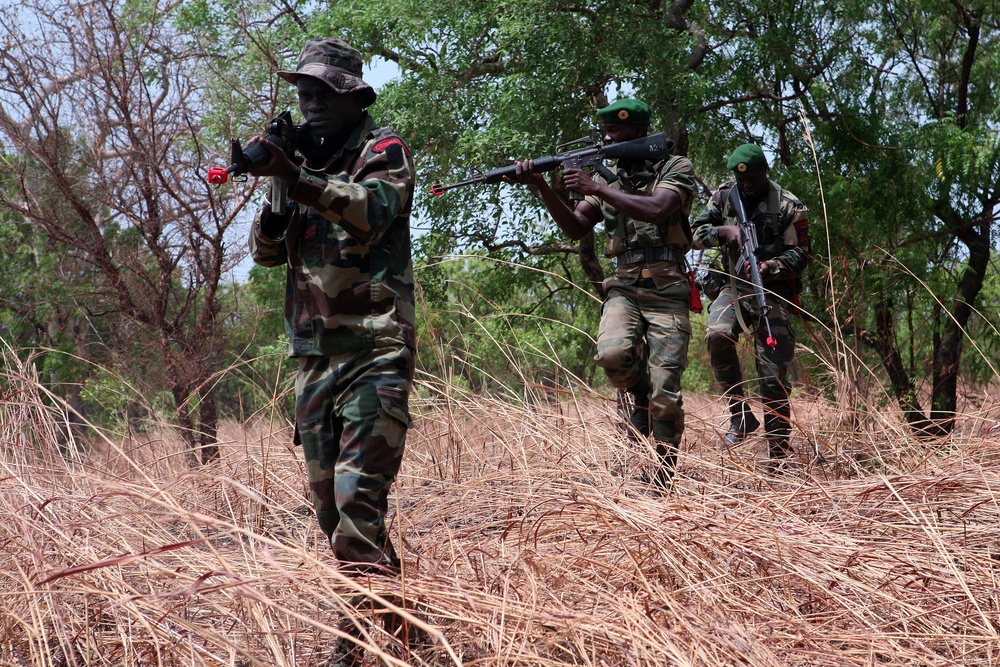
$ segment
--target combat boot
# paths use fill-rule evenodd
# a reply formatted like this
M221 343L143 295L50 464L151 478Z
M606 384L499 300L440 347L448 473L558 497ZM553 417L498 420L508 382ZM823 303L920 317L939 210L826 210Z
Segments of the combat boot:
M790 406L786 398L780 397L776 398L767 398L763 399L764 409L764 425L768 447L769 458L773 461L783 462L793 451L789 444L789 437L791 428L790 419Z
M651 430L650 423L649 400L649 386L647 381L643 380L624 391L626 391L631 400L632 405L627 422L644 438L649 436Z
M787 438L775 437L768 437L767 439L769 451L769 457L772 459L784 459L793 453L793 450L789 444Z
M354 641L345 637L339 637L334 649L322 667L362 667L365 655L365 649ZM360 640L362 636L360 630L351 619L343 619L338 625L338 629L350 636Z
M731 399L729 408L731 413L730 424L728 432L723 437L723 443L727 446L733 446L742 442L749 434L754 432L760 427L760 423L746 402L741 397L736 400Z
M651 483L663 491L667 491L672 488L677 456L677 446L671 443L656 442L656 452L659 465L652 476Z
M431 647L431 638L425 631L395 612L387 611L383 617L383 626L387 634L391 636L404 650L404 655L413 652L419 653Z

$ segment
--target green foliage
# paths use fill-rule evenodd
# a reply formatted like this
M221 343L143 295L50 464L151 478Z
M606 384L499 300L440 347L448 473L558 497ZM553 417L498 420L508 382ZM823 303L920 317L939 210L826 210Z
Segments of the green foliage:
M243 420L279 404L287 412L293 405L291 391L296 364L288 359L288 340L283 317L283 305L286 271L281 268L267 268L255 266L250 271L246 283L229 285L223 296L224 307L232 313L224 328L228 352L218 377L213 380L221 416Z
M416 271L421 293L418 332L419 365L430 376L462 378L468 387L478 390L488 389L518 392L522 384L581 381L591 383L596 379L593 357L595 351L593 334L599 315L599 304L578 284L567 281L560 274L479 255L451 257L421 265Z
M853 353L877 370L883 361L859 342L875 328L875 306L890 304L896 346L916 381L928 378L978 241L994 251L1000 176L999 21L991 2L942 3L914 0L879 5L819 0L712 0L673 14L683 3L593 1L568 5L541 0L503 2L403 0L271 3L264 0L183 0L172 15L179 46L203 55L188 71L199 97L198 131L176 143L192 164L226 160L229 137L249 139L278 111L295 107L294 89L273 73L293 65L304 39L321 34L345 38L369 57L396 62L401 76L382 87L372 113L398 131L412 147L419 172L414 217L422 232L415 241L422 309L418 320L421 369L433 375L458 375L471 387L516 391L520 382L549 382L555 374L601 385L605 380L592 361L600 309L571 245L530 193L508 185L462 188L435 199L427 194L431 182L452 182L520 158L552 154L559 143L594 133L595 110L619 96L639 96L653 104L654 128L668 131L690 157L708 189L731 178L724 159L739 142L759 141L772 159L772 177L809 205L815 262L804 281L803 306L818 319L799 340L816 351L799 357L805 373L816 376L839 365L831 324L842 323ZM0 212L0 336L21 347L43 346L61 353L35 357L54 387L80 386L84 400L100 414L121 414L114 374L153 396L170 389L163 360L150 359L150 344L136 324L92 316L111 309L110 284L76 254L6 210ZM293 370L284 358L283 271L254 268L246 283L221 289L216 340L203 348L221 360L211 373L224 414L244 415L285 399ZM993 259L967 326L968 344L960 350L962 371L977 382L994 381L999 350L996 263ZM135 283L159 271L158 257L141 249L150 230L128 225L128 217L103 216L100 240L132 267L121 279ZM85 184L78 202L99 211L109 186L89 172L88 142L65 127L54 136L71 148L59 158L73 181ZM188 332L202 323L185 305L205 305L199 279L170 276L174 291L158 315ZM207 225L240 216L239 207L252 199L249 186L234 184L212 191L220 206L204 219ZM712 387L697 316L684 389L702 391ZM32 192L70 231L80 224L59 188L39 185ZM125 3L122 30L133 31L151 20L159 3L136 0ZM22 181L37 181L31 155L22 155L20 174L3 168L1 187L14 194ZM137 204L128 214L137 219L149 213ZM183 359L189 352L176 343L171 351ZM161 74L144 69L147 85Z
M805 277L803 305L824 323L835 317L853 330L869 330L874 297L893 302L901 353L916 376L929 367L940 303L948 303L964 258L953 231L943 228L934 203L944 197L970 219L997 174L996 87L979 83L969 88L965 113L956 114L964 28L954 6L923 2L890 3L874 13L864 3L782 1L697 3L678 21L669 4L590 2L567 7L540 0L499 3L380 0L311 7L296 5L260 31L238 17L267 15L267 5L192 3L189 10L213 37L242 55L227 65L248 73L268 56L253 56L240 40L286 64L308 33L344 37L367 54L397 62L402 75L382 88L374 112L395 127L412 145L420 174L415 214L425 232L417 241L419 285L429 307L421 326L421 348L444 339L485 368L505 368L502 340L542 364L549 363L536 336L553 336L571 355L558 361L593 376L584 339L541 323L548 317L594 335L597 315L584 288L555 297L547 270L583 286L578 267L548 253L564 240L537 202L523 191L503 185L455 190L440 199L425 196L429 183L454 181L518 158L551 154L559 142L591 133L596 108L620 95L637 95L653 103L656 126L687 136L688 152L708 187L732 178L723 165L734 144L759 140L773 157L773 178L798 195L811 209L814 267ZM975 83L992 81L997 60L991 4L966 4L982 16L980 46L968 75ZM685 385L696 388L709 384L696 334ZM456 253L479 254L485 246L494 264L436 260ZM989 332L989 320L974 320L970 330ZM811 339L823 349L823 326L817 326ZM942 94L932 99L928 81L940 82ZM800 113L808 119L811 137L806 139Z

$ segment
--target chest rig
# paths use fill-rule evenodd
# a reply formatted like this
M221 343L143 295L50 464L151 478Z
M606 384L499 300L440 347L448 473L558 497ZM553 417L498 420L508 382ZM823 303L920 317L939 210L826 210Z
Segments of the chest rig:
M692 236L689 223L685 220L684 224L670 224L670 220L658 223L635 220L608 206L603 206L607 236L606 256L616 259L618 265L655 261L672 261L683 264L685 249L689 246ZM619 178L612 186L628 194L651 196L658 181L657 177L664 169L669 169L671 161L681 159L675 155L665 160L658 162L627 163L621 160L614 168Z

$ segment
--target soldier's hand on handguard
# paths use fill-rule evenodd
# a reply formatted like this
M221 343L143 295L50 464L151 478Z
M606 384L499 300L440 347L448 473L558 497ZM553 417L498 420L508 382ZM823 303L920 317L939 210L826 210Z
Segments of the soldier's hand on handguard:
M762 280L774 271L777 271L776 263L766 260L758 263L759 274ZM740 273L744 279L749 280L751 279L750 272L750 265L745 261L741 261L739 267Z
M257 137L250 142L257 142L266 149L271 156L270 160L264 164L251 170L250 174L257 177L270 177L275 176L290 183L294 183L298 181L300 173L300 167L288 158L284 150L280 147L262 137Z
M515 175L512 177L504 176L503 179L507 183L516 185L518 184L532 186L536 187L545 183L544 175L532 171L534 163L532 159L515 162Z

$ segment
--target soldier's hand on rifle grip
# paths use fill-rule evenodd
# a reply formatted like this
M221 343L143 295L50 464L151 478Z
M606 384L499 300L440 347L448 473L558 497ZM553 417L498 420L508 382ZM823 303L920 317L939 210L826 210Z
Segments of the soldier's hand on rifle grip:
M269 152L272 158L266 163L249 171L255 177L270 177L275 176L289 183L294 183L298 181L300 173L300 167L290 160L282 148L262 137L256 137L251 143L257 142Z
M598 185L584 169L568 168L563 171L563 181L566 189L577 192L584 196L589 195L597 194L598 190Z

